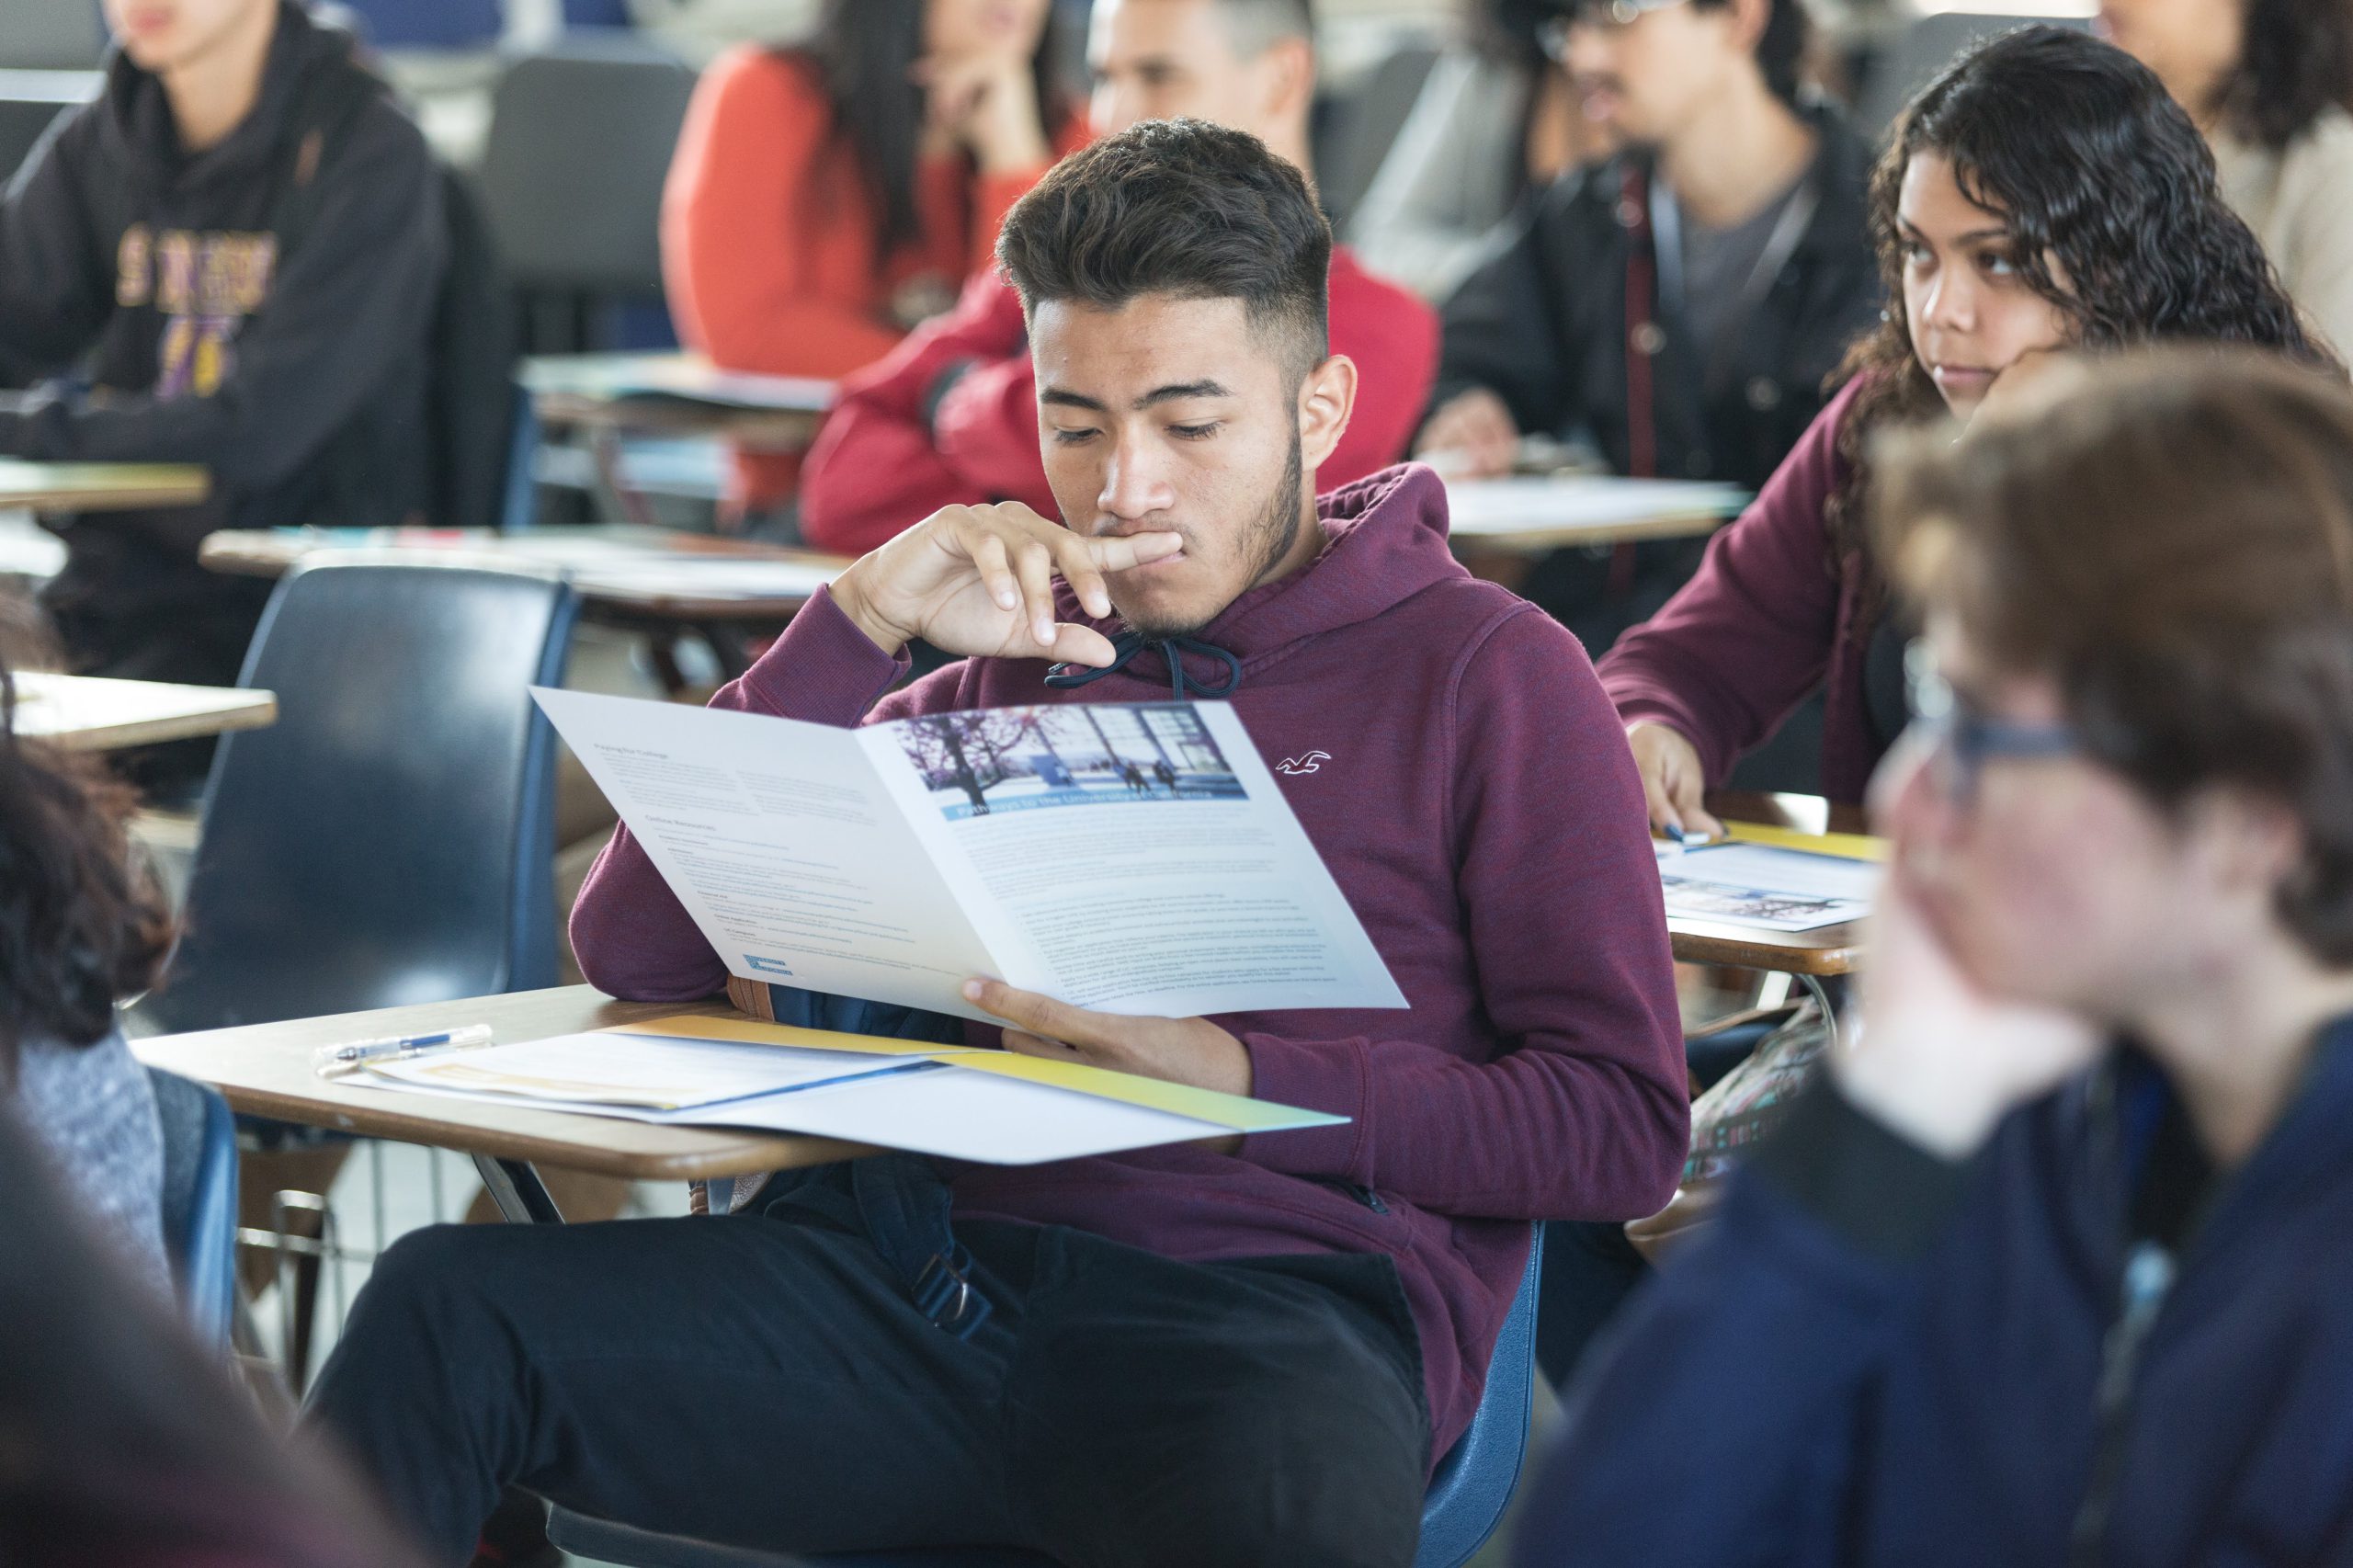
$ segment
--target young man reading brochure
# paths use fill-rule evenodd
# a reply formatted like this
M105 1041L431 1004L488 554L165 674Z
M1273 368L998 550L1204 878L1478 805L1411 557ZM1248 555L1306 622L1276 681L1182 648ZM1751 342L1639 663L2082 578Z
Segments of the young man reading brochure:
M858 562L717 703L839 724L1040 701L1164 701L1171 691L1230 699L1412 1007L1165 1019L1090 1014L983 979L967 994L1006 1021L1005 1046L1345 1114L1346 1125L1024 1168L928 1168L949 1256L978 1295L918 1308L865 1179L813 1199L789 1176L739 1186L733 1216L563 1228L438 1228L406 1238L379 1262L315 1401L443 1561L457 1562L506 1483L648 1528L788 1551L1001 1541L1070 1563L1408 1563L1428 1471L1465 1429L1537 1218L1627 1219L1663 1204L1686 1151L1686 1087L1660 894L1638 784L1611 710L1576 642L1530 606L1467 575L1448 555L1439 482L1406 467L1314 500L1314 473L1347 425L1357 370L1324 343L1329 233L1299 171L1245 134L1182 119L1143 123L1071 156L1013 210L999 255L1029 314L1047 470L1068 528L1016 505L942 510ZM583 892L573 936L588 978L620 996L686 1000L717 991L725 971L638 845L622 833ZM894 694L914 637L971 657Z

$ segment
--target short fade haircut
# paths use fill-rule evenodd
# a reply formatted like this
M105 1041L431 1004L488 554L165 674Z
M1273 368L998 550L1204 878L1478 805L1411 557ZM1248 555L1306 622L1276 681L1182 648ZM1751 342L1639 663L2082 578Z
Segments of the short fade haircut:
M1253 59L1279 41L1294 39L1313 41L1314 19L1312 0L1213 0L1224 21L1238 57Z
M1283 356L1297 382L1328 356L1327 289L1333 237L1302 172L1245 132L1191 119L1142 122L1064 157L1011 210L999 234L996 257L1029 316L1045 302L1070 302L1114 312L1148 294L1188 300L1239 300L1252 331Z

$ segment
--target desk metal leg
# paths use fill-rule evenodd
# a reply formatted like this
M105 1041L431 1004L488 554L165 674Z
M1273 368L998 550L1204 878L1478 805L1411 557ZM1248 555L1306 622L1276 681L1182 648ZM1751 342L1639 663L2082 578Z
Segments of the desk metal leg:
M1835 1053L1840 1045L1838 1017L1826 989L1820 978L1810 974L1804 974L1798 977L1822 1013L1828 1033L1828 1049Z
M472 1156L486 1189L505 1220L519 1223L563 1223L563 1218L549 1190L529 1162L505 1160L479 1153Z

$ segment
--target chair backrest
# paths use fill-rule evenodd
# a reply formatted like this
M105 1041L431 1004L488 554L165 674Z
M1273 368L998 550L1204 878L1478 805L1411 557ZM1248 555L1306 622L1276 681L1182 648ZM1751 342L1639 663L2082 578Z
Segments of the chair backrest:
M234 1302L234 1251L238 1217L238 1162L233 1113L216 1090L150 1067L163 1143L162 1222L165 1245L183 1301L199 1335L210 1343L228 1344Z
M1543 1228L1536 1226L1528 1261L1502 1330L1472 1424L1440 1462L1426 1494L1422 1532L1414 1568L1460 1568L1493 1535L1516 1489L1529 1440L1536 1372L1535 1336ZM550 1540L568 1552L630 1568L1057 1568L1051 1560L1031 1552L1002 1548L919 1549L792 1557L667 1536L551 1506L549 1524ZM790 1011L812 994L772 988Z
M1881 136L1915 93L1970 47L1987 39L2029 25L2045 24L2089 30L2088 17L2038 16L1955 10L1926 15L1910 22L1870 67L1859 97L1858 123L1867 135Z
M6 0L5 26L0 26L0 68L85 70L96 67L102 61L108 40L98 0Z
M571 290L602 295L658 297L661 288L658 229L661 190L696 78L684 63L642 41L575 38L514 62L497 84L480 180L498 249L514 280L525 289Z
M453 566L328 562L290 574L269 601L240 681L278 694L279 719L272 728L224 737L214 760L190 883L186 932L166 983L140 1006L164 1030L205 1028L552 985L558 962L552 903L553 737L526 687L560 682L578 604L569 585L547 578Z
M4 189L25 163L48 129L68 112L95 97L102 79L97 73L88 71L0 69L0 189Z

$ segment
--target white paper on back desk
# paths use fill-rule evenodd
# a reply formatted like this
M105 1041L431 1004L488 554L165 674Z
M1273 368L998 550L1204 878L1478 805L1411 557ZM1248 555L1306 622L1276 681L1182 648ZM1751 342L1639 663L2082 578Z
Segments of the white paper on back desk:
M739 977L991 1020L961 996L964 981L983 974L1087 1008L1139 1016L1180 1017L1290 1008L1403 1008L1407 1003L1228 704L1066 705L953 712L851 730L727 710L534 687L534 695L728 968Z

